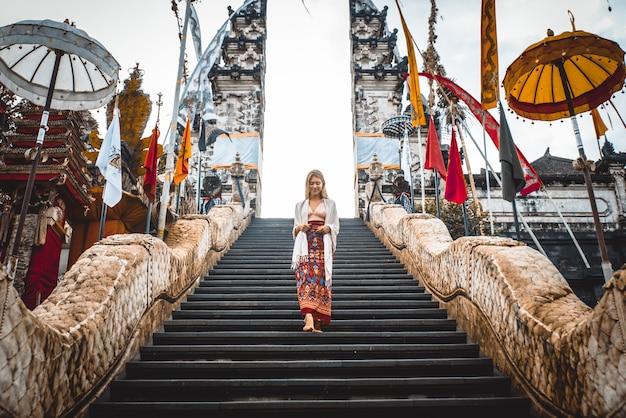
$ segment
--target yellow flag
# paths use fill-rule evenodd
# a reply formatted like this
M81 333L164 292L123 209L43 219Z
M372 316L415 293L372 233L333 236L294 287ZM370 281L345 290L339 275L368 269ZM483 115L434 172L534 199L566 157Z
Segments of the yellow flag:
M188 161L192 154L191 133L190 124L190 120L187 116L186 126L181 142L181 146L179 151L178 158L175 170L174 177L174 183L178 184L187 177L189 169Z
M412 119L412 124L414 127L418 125L423 126L427 124L421 99L421 95L419 87L419 75L412 38L405 21L399 5L398 0L396 0L396 5L397 5L406 40L408 53L409 79L409 87L410 99L413 110Z
M481 108L486 109L495 108L499 99L498 51L496 25L495 0L482 0L481 39Z
M591 111L593 122L596 133L597 139L599 140L601 136L605 134L608 129L606 125L604 123L597 109L598 108L593 108Z

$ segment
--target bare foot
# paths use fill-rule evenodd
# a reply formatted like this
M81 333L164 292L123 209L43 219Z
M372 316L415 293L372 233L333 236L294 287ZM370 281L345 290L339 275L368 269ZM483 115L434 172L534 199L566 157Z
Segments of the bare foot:
M319 320L315 319L314 322L314 327L312 331L315 332L320 333L324 332L321 329L322 322Z
M310 331L314 330L314 320L311 314L309 313L308 312L305 316L305 324L303 328L303 331Z

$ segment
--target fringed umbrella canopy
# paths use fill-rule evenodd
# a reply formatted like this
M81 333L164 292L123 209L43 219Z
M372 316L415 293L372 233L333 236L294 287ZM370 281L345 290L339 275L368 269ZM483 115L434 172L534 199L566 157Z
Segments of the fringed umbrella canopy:
M625 77L624 52L617 43L583 31L574 31L550 36L530 46L508 67L503 82L509 107L520 116L535 120L551 121L571 117L565 87L569 90L574 113L578 114L595 108L610 98L612 94L622 89Z
M58 73L50 106L54 109L69 110L87 110L104 106L116 90L118 78L119 64L103 46L84 32L68 23L49 20L27 20L8 25L0 28L0 82L15 94L41 106L45 105L55 64L57 50L62 53L58 67Z

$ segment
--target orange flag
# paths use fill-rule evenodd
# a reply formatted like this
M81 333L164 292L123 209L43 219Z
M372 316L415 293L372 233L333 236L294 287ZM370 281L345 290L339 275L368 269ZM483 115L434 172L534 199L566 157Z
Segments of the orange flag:
M191 118L187 117L186 126L182 139L177 162L174 175L174 183L178 184L187 177L189 168L188 161L192 155L191 132L190 123L190 119Z
M422 105L420 89L419 88L419 72L415 55L414 46L412 41L412 37L408 29L399 5L398 0L396 0L396 5L397 5L407 44L409 75L409 91L412 108L412 126L425 126L427 122L426 121L424 110Z
M444 198L449 201L454 203L461 204L465 202L468 196L466 182L463 174L460 156L457 145L454 127L452 130L452 137L450 147L450 153L449 157L447 178L445 186Z
M441 178L445 180L447 177L446 169L439 141L437 135L435 125L434 118L431 114L429 124L424 168L437 170Z
M599 140L601 136L605 134L608 129L606 125L604 123L596 107L591 110L591 113L595 130L597 138L597 140Z
M144 164L145 171L143 185L144 193L150 202L154 203L156 196L157 175L158 155L158 140L160 133L157 124L152 131L152 135Z
M496 23L495 0L482 0L481 39L481 105L484 110L495 108L499 98L499 93L498 84L499 80L498 67L498 51L496 27Z

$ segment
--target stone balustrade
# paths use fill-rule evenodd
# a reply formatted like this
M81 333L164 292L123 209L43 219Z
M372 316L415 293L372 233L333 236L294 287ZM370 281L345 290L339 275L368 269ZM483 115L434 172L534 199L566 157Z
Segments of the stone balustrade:
M605 286L605 294L594 310L580 301L551 262L534 249L511 239L494 237L468 237L452 240L444 224L433 216L421 214L407 214L401 206L376 203L371 208L371 229L448 311L503 374L511 376L517 389L529 396L538 415L549 417L626 417L626 266L616 272ZM32 312L24 306L4 272L0 271L0 417L51 417L80 416L138 351L251 221L251 212L238 204L214 207L207 215L188 215L177 221L164 241L142 234L117 235L105 238L81 255L49 298Z
M83 253L50 296L32 312L25 307L6 275L6 269L0 271L0 417L64 417L84 415L89 404L103 392L110 381L123 370L125 363L136 355L141 345L145 344L186 295L191 291L249 224L253 213L238 203L213 207L208 215L187 215L176 221L164 241L145 234L113 235L100 241Z
M626 417L626 263L604 286L605 294L593 310L577 298L566 281L550 261L537 251L519 242L506 238L478 236L452 240L444 224L438 218L424 214L407 214L400 205L372 204L369 227L405 265L410 273L443 305L472 340L480 345L482 352L493 358L497 368L504 374L512 377L515 387L530 398L537 415L548 417Z

